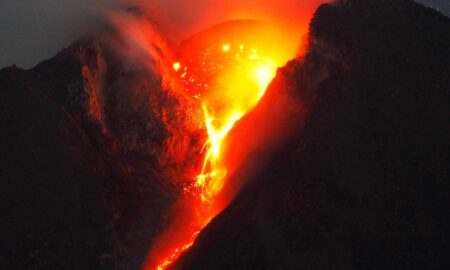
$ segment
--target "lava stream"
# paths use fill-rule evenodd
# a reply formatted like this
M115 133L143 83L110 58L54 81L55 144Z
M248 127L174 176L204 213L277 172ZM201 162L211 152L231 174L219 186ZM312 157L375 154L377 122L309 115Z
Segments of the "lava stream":
M191 185L184 188L185 195L180 206L186 212L184 218L175 218L175 222L154 246L152 251L153 255L152 261L146 269L155 269L160 270L168 268L183 252L190 248L198 234L225 206L216 202L217 197L223 189L230 174L227 166L230 162L224 154L224 141L235 123L255 107L263 96L268 85L275 76L277 68L283 65L295 55L296 44L292 46L293 42L274 29L256 21L234 21L214 27L194 37L183 45L178 54L177 61L171 64L175 75L173 79L189 96L198 101L199 105L203 111L204 123L208 136L203 148L204 160L199 173L194 178ZM284 42L284 48L280 49L279 45Z

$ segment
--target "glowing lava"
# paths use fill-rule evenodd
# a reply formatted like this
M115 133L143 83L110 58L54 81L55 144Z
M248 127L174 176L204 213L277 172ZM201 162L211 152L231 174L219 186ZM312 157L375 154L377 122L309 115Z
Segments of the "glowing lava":
M180 224L174 224L154 246L153 253L158 255L147 269L165 269L192 245L200 230L206 226L214 216L220 212L224 206L216 204L215 199L226 184L228 173L226 159L223 155L224 141L235 123L255 107L263 96L268 85L275 76L277 68L283 65L290 59L295 56L297 44L293 44L277 30L255 21L234 21L214 27L190 39L182 45L175 62L171 63L177 83L188 95L197 100L203 111L204 123L208 136L203 148L204 160L199 173L194 178L191 184L184 188L185 196L181 205L185 208L184 218L174 220Z

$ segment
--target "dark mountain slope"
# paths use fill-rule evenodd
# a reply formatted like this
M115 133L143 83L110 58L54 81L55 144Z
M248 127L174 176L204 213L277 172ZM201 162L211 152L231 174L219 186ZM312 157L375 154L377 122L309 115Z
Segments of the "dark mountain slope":
M161 89L160 79L138 63L119 55L120 42L112 35L104 35L94 40L81 41L64 50L54 58L26 71L14 67L0 70L1 175L0 180L1 192L0 269L138 269L144 259L154 237L163 228L164 214L178 190L170 182L176 178L168 168L182 166L167 153L167 141L195 137L190 129L186 131L181 107L185 105L181 99ZM170 108L170 113L163 119L161 115ZM187 149L192 146L185 143L181 145Z
M180 259L174 269L206 269L448 269L449 232L450 122L450 19L410 1L349 0L320 6L310 26L310 49L303 63L292 63L282 71L286 77L285 81L298 86L296 95L314 92L316 97L305 126L297 126L299 135L276 155L253 181L243 189L231 205L217 217L201 234L191 250ZM318 86L304 83L305 79L312 80L323 73L323 63L330 63L327 76ZM276 81L268 91L279 90Z

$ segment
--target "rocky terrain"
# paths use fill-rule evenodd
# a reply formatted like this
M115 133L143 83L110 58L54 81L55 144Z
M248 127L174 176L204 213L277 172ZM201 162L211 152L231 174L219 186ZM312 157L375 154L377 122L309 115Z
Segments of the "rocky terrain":
M189 105L183 98L161 88L161 79L136 60L120 56L125 51L117 37L109 33L94 40L88 39L77 42L54 57L30 70L22 70L15 67L0 70L1 107L1 188L2 192L1 263L3 269L139 269L154 236L161 231L166 218L167 210L180 188L176 181L183 181L179 176L196 157L192 157L204 133L187 120L185 113Z

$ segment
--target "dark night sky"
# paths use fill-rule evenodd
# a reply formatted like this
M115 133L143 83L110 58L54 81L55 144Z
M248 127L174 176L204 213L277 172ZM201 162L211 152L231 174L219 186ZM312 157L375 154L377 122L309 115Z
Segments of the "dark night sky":
M33 66L39 62L50 57L69 44L83 33L92 29L92 25L99 25L97 21L101 18L102 11L105 7L120 1L121 0L0 0L0 34L1 38L0 47L0 68L14 64L24 68L28 68ZM417 1L437 9L450 16L450 0L419 0Z

